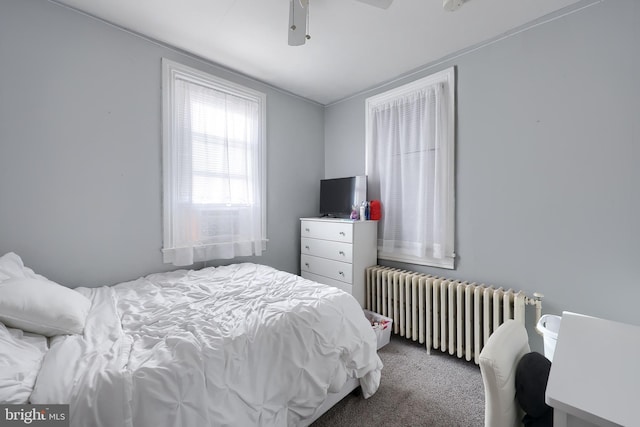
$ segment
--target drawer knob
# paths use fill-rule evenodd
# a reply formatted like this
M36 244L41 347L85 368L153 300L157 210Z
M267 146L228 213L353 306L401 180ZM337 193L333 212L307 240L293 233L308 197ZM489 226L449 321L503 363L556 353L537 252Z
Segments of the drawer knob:
M343 255L345 255L344 251L339 251L339 255L345 256Z
M305 228L305 231L308 232L311 230L309 228Z
M340 271L339 270L339 275L343 276L344 278L344 272Z
M345 232L341 231L339 234L342 236L345 236Z
M311 248L307 245L305 245L305 249L309 250Z
M306 267L309 267L309 263L307 261L305 264Z

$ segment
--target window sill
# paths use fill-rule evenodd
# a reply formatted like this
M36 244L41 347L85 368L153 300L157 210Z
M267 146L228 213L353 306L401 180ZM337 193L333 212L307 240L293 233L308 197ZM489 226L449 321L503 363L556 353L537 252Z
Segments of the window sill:
M378 253L378 258L390 261L421 265L425 266L441 268L453 270L455 269L455 261L453 257L447 257L443 259L422 258L407 256L406 255L402 256L379 252Z

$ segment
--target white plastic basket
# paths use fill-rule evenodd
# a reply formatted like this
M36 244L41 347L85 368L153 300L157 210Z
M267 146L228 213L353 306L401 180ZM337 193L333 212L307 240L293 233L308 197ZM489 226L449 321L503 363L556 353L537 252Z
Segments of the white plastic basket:
M378 350L390 342L391 331L392 327L393 320L392 319L371 311L367 310L363 310L367 319L369 320L376 335L377 339L377 348Z
M544 356L551 361L553 360L554 353L561 322L561 316L553 315L546 314L546 315L541 316L535 328L543 335L544 349Z

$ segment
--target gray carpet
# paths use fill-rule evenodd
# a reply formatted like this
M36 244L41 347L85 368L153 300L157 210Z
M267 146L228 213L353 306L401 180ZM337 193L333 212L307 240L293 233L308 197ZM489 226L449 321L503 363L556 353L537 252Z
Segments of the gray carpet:
M449 427L455 426L480 427L484 426L484 392L481 374L478 366L471 362L433 350L429 356L425 347L399 336L392 336L391 343L379 350L379 354L384 364L380 387L375 395L366 400L360 395L349 395L310 426L313 427L362 426L410 426Z

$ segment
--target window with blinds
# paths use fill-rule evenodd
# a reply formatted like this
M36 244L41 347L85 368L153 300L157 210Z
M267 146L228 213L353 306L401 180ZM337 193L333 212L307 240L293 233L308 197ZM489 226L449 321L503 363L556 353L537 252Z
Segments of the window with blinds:
M164 59L163 68L164 246L163 250L165 262L188 266L196 261L233 258L239 256L260 255L266 244L265 183L265 114L266 96L261 93L174 62Z

